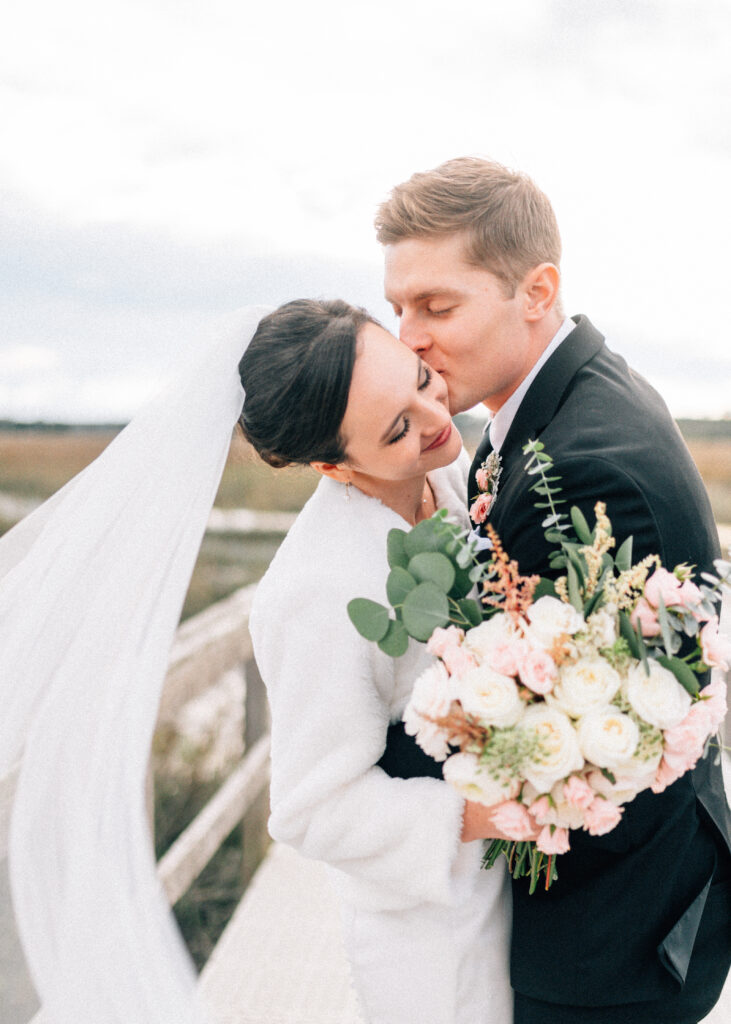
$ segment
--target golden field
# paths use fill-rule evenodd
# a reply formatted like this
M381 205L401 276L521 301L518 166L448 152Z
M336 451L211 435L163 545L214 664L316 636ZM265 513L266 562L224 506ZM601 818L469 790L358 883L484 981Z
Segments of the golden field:
M80 429L66 430L0 429L0 492L38 500L47 497L99 455L116 434L113 430ZM238 535L206 535L191 583L183 614L186 618L238 588L259 578L271 559L281 539L277 534L249 537ZM246 507L259 510L298 511L317 484L316 473L306 468L275 470L261 462L241 438L235 437L216 501L220 507ZM731 525L731 437L692 437L687 442L708 490L717 522ZM696 435L703 426L695 422L692 433Z

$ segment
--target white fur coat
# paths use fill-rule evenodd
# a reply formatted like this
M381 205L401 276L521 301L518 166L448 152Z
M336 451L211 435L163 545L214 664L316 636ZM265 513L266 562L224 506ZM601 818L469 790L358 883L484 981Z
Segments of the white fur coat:
M502 865L486 873L479 868L482 843L460 843L463 799L443 781L429 778L392 779L375 765L384 751L388 723L400 718L417 675L433 661L423 646L412 641L406 655L394 661L358 634L347 616L347 602L354 597L367 597L386 604L386 537L391 527L409 528L394 511L352 487L349 501L343 486L325 477L289 532L257 590L250 625L257 661L268 691L272 717L271 835L334 868L346 905L346 939L360 996L370 1022L388 1024L510 1023L507 957L509 902ZM438 502L467 526L465 503L466 456L429 476ZM407 983L402 968L405 958L412 961Z

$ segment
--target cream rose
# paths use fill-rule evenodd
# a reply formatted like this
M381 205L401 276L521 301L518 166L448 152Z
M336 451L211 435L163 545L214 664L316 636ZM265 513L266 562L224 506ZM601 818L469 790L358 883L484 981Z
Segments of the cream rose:
M591 638L595 645L600 648L607 647L612 647L617 638L617 634L615 616L609 613L606 609L603 608L591 614L587 620L587 624Z
M648 659L649 676L641 663L630 669L625 686L625 694L634 711L647 722L659 729L671 729L683 720L691 706L691 698L672 673L653 659Z
M576 732L569 717L557 708L540 703L527 708L520 723L521 730L534 735L537 741L536 749L524 768L524 776L538 793L548 793L555 783L583 767L584 759L579 748Z
M584 715L578 723L577 733L580 750L587 761L601 768L612 769L629 760L635 752L639 739L639 730L635 722L627 715L615 708L608 707Z
M457 695L466 714L473 715L486 725L503 728L515 725L521 717L525 706L519 695L517 685L512 678L496 672L485 665L466 671L459 681Z
M547 700L572 717L579 717L608 705L621 687L621 678L608 662L600 657L585 657L572 664L566 665L559 670L559 678Z
M583 617L572 605L547 595L538 599L531 607L529 612L530 628L530 638L545 647L551 647L556 639L563 635L573 635L585 626Z
M476 755L469 753L457 753L449 757L445 762L443 768L444 779L463 796L469 800L491 806L516 797L520 789L520 780L505 777L501 779L493 778L486 768L482 765Z

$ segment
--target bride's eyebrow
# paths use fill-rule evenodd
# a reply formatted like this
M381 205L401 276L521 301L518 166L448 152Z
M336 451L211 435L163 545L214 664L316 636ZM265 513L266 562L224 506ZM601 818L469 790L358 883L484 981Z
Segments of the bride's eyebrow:
M381 437L379 441L380 444L384 444L395 429L400 419L405 416L405 411L401 410ZM416 384L418 389L420 383L423 366L423 360L417 356L417 379Z

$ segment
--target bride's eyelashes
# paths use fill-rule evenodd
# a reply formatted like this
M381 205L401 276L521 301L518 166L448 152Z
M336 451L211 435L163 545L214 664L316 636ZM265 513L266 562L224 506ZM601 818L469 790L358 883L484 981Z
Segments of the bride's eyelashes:
M408 417L404 417L404 425L401 431L387 442L389 446L401 440L408 432L410 428L410 421Z
M424 376L424 378L418 386L419 391L427 390L433 378L433 372L429 366L422 362L421 366ZM399 433L388 440L387 444L390 445L396 443L405 437L410 428L410 419L405 415L403 427Z

